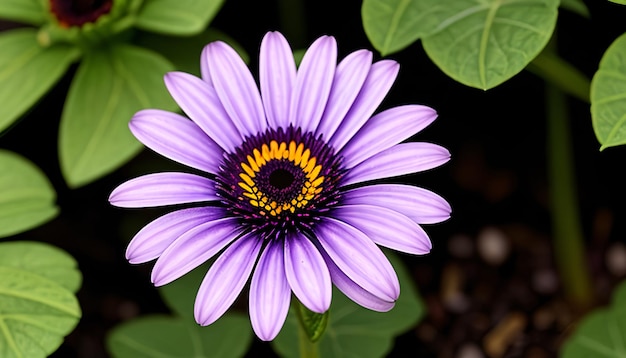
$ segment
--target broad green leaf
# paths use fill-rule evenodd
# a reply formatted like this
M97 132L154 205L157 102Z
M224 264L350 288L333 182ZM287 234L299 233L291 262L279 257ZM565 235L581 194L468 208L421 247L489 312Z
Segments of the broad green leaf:
M423 38L424 49L433 62L446 74L457 81L466 85L486 90L494 87L509 79L526 67L531 60L536 57L550 39L556 23L559 0L445 0L446 19L439 25L438 32Z
M46 177L39 169L26 159L14 153L4 150L0 150L0 237L10 236L35 227L51 219L57 215L58 209L55 203L56 193Z
M613 300L611 306L607 308L596 309L583 318L573 334L565 343L562 347L560 354L560 358L585 358L592 357L615 358L623 358L626 354L626 283L621 283L616 291L613 295Z
M217 13L221 7L224 0L152 0L144 2L143 6L140 10L136 20L136 27L148 31L172 35L194 35L199 33L207 27L209 23Z
M361 8L363 26L366 34L374 47L384 56L401 50L420 38L433 33L444 19L447 5L446 1L432 0L364 0Z
M30 28L0 32L0 132L4 130L36 103L61 77L66 71L71 63L78 58L79 53L76 49L69 46L60 44L49 47L41 47L37 42L36 38L37 30Z
M78 271L76 261L69 255L60 249L43 243L18 241L19 242L8 242L0 244L0 266L9 266L18 269L22 269L53 281L71 292L76 292L80 287L82 279L82 274Z
M626 5L626 0L608 0L614 3L620 4L622 5Z
M591 87L591 111L593 127L597 138L601 145L600 150L613 146L621 145L626 143L626 34L623 34L609 46L602 58L599 67L592 80Z
M47 9L44 4L43 0L2 0L0 3L0 18L35 25L41 25L47 20Z
M328 323L329 311L324 312L326 313L320 314L309 310L303 305L298 303L297 308L297 314L302 325L306 333L308 338L312 342L317 342L323 335Z
M197 358L201 357L232 358L242 357L248 349L252 339L252 334L247 317L233 313L228 313L216 322L206 327L201 327L191 320L183 318L155 315L139 318L128 322L116 327L107 339L107 347L113 358Z
M0 316L0 358L44 358L57 349L62 342L64 336L70 332L77 324L81 314L77 299L72 292L80 285L80 275L76 270L76 264L73 258L64 252L46 244L35 242L8 242L0 244Z
M585 3L581 0L561 0L560 5L561 8L566 9L570 11L578 14L584 17L589 18L590 14L588 9Z
M114 170L135 155L142 147L141 143L133 137L128 128L128 124L132 116L139 110L147 108L158 108L172 110L176 108L163 83L163 75L174 68L171 63L157 53L141 48L125 44L113 44L86 54L72 82L61 119L59 138L59 153L62 172L69 186L76 187L86 184Z
M211 28L208 28L200 34L188 37L175 37L143 32L139 33L135 39L135 43L140 46L148 48L160 53L167 58L173 63L177 70L200 76L200 68L201 54L202 50L208 43L219 40L227 43L234 48L246 63L249 57L243 48L231 38L219 31Z
M320 356L325 358L346 357L357 357L364 358L382 357L392 348L394 337L415 325L423 315L424 311L423 304L413 285L411 278L400 260L394 255L386 252L397 272L401 287L401 294L394 308L388 312L376 312L363 308L350 300L339 291L334 289L328 325L324 334L317 343ZM299 357L298 336L298 320L292 306L283 328L278 336L272 343L275 350L283 357Z

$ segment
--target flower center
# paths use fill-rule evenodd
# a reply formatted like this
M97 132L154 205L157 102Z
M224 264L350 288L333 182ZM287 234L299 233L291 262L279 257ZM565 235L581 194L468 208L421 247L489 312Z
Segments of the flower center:
M294 181L294 175L289 171L285 169L278 168L271 173L269 177L269 183L277 189L284 189L289 187Z
M55 15L62 27L82 26L84 23L95 22L101 16L110 12L113 0L50 0L50 6L51 12Z
M294 141L278 143L275 139L268 144L263 144L258 148L254 148L251 155L247 155L245 160L240 163L240 175L241 181L237 184L244 190L243 195L249 199L249 204L260 209L259 214L266 215L279 216L284 210L293 213L304 207L318 194L323 190L324 176L319 175L322 169L322 165L317 165L317 160L315 156L311 156L311 150L302 143Z
M216 177L218 193L224 198L223 203L234 215L242 218L242 224L254 226L255 230L265 226L268 230L297 228L302 226L309 227L319 215L337 202L338 194L337 185L342 175L339 166L340 161L334 154L332 149L319 139L315 139L312 133L301 134L300 130L290 129L267 130L269 131L247 139L235 153L226 155L222 170Z

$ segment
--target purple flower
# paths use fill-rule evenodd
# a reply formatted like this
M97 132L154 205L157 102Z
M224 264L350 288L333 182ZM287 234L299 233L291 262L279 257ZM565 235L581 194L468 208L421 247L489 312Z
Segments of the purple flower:
M196 296L195 317L201 326L213 323L230 307L252 274L248 306L254 331L262 340L272 340L280 331L288 311L292 292L305 307L320 314L329 309L333 284L354 302L375 311L389 311L399 295L399 283L395 271L376 244L411 254L425 254L431 249L431 242L420 224L438 223L450 217L450 206L443 198L427 190L403 184L375 184L375 180L399 176L434 168L450 160L449 152L439 145L417 142L401 143L434 121L437 112L422 105L403 105L372 115L389 90L398 72L398 63L386 59L372 63L372 52L362 50L351 53L338 64L335 38L323 35L310 46L297 70L289 44L279 32L267 33L260 48L260 92L247 66L232 48L220 41L206 45L201 58L202 79L180 72L167 73L164 80L170 93L191 120L177 114L153 109L140 111L131 119L130 130L142 143L162 155L205 173L201 175L174 172L150 174L126 182L112 192L109 201L119 207L147 207L196 203L195 207L178 210L156 219L141 230L129 244L126 256L131 263L142 263L156 259L151 280L157 287L174 281L221 252L205 277Z

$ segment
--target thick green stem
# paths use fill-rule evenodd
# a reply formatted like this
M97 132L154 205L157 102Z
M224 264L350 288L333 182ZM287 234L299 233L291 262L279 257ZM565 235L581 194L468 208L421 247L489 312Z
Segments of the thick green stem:
M552 84L558 87L562 91L575 97L586 103L590 103L590 80L579 70L556 54L553 43L550 43L543 52L538 55L527 67L528 70Z
M319 354L317 342L312 342L304 327L304 323L302 322L301 315L296 315L299 317L298 332L300 358L319 358ZM300 304L299 302L296 304Z
M565 294L570 301L581 309L589 307L593 300L593 294L588 267L584 253L584 242L579 214L579 208L576 190L571 138L568 120L566 97L559 89L548 83L546 90L546 99L548 127L547 134L548 148L548 175L552 214L554 249L557 267L561 278Z

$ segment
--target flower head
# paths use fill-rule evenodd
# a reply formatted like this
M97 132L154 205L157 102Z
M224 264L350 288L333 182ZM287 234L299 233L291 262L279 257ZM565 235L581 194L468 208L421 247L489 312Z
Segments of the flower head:
M427 106L404 105L373 114L397 76L398 64L386 59L373 63L371 51L355 51L338 63L335 38L323 35L310 46L297 70L289 44L279 32L269 32L262 41L260 52L260 91L246 65L232 48L220 41L205 46L201 61L202 79L180 72L167 73L164 80L170 93L191 120L174 113L151 109L138 112L130 122L131 131L144 145L173 160L202 171L203 175L174 172L150 174L126 182L113 191L109 202L120 207L145 207L195 203L193 207L174 211L151 222L134 237L127 249L127 259L134 264L157 259L152 272L152 282L159 287L175 280L221 252L205 276L195 300L195 318L202 326L214 322L230 307L250 277L249 310L253 328L260 339L271 340L279 333L287 314L291 293L308 309L323 314L330 306L332 284L357 303L372 310L386 311L392 308L400 290L397 275L378 245L413 254L429 253L432 244L420 224L436 223L450 218L450 205L438 195L416 186L397 184L376 184L376 180L404 175L436 167L449 160L449 151L433 143L401 143L435 120L436 112Z
M50 9L63 27L80 26L89 22L94 22L101 16L110 12L112 5L112 0L50 0Z

